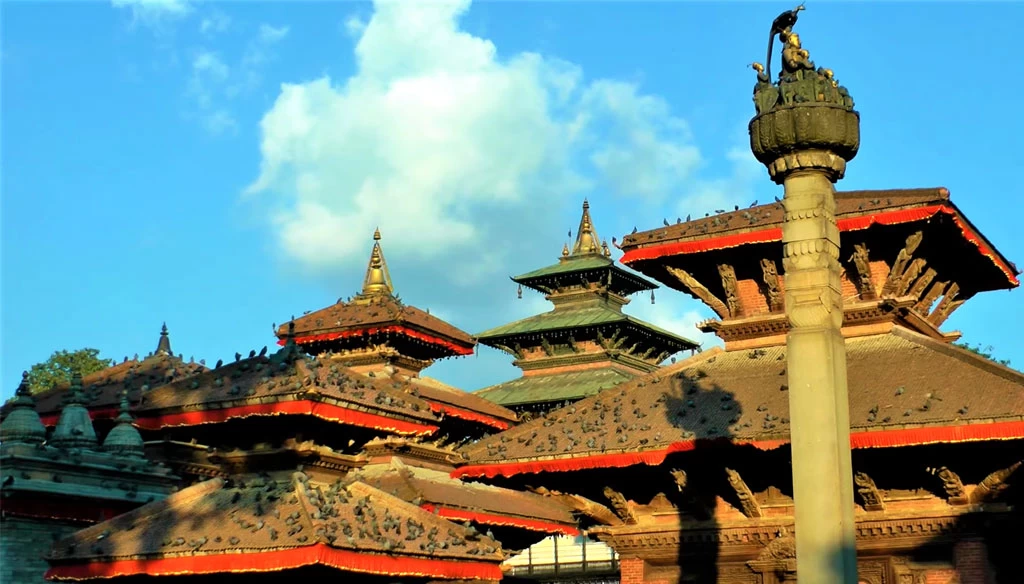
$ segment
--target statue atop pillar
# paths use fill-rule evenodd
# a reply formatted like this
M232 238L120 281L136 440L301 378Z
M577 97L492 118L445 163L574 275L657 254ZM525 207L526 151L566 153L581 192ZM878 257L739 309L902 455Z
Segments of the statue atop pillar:
M859 115L854 110L854 102L847 89L838 83L831 69L816 66L798 34L792 30L802 6L783 13L772 23L766 67L757 62L750 65L757 73L757 82L752 93L757 115L750 124L752 150L759 161L766 165L772 178L780 184L787 171L809 166L794 159L780 162L781 158L796 151L824 151L833 155L835 159L815 161L810 167L829 168L834 179L839 180L845 171L845 163L854 157L859 146ZM776 35L782 44L781 65L777 80L771 80L772 48Z

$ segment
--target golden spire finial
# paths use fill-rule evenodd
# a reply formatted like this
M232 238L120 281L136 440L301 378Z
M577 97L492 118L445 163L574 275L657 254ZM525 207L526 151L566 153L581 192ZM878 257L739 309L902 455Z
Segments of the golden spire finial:
M583 211L577 234L576 240L572 250L572 255L578 255L597 254L601 252L600 240L597 235L592 223L589 211L589 202L585 199L583 203Z
M564 257L569 257L570 253L567 243L563 245L562 254L560 254Z
M387 295L393 295L393 288L389 272L387 266L380 244L381 236L379 228L374 231L373 237L374 243L371 252L370 258L363 285L362 292L362 296Z

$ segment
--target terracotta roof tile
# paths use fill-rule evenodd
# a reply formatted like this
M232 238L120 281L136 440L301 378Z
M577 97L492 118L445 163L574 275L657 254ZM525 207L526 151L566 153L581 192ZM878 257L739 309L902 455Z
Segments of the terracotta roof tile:
M229 363L195 376L160 386L147 392L136 413L141 425L148 418L179 412L213 410L253 404L307 400L357 408L385 416L396 416L433 423L437 421L426 402L410 394L408 382L366 377L338 364L302 356L284 361L274 355L252 357Z
M783 220L782 203L773 202L713 215L624 236L622 244L623 250L650 244L660 244L680 240L700 239L722 234L761 230L769 227L782 225ZM864 190L836 192L837 217L850 217L888 211L949 202L949 191L944 188L922 188L917 189ZM707 225L708 231L694 229Z
M539 418L465 447L462 451L471 464L586 456L604 453L661 450L681 440L728 438L749 441L788 440L789 420L785 348L781 347L727 352L717 348L637 378ZM846 340L851 431L858 432L1024 420L1024 374L999 365L970 352L897 327L893 333Z
M130 403L137 403L142 392L174 380L184 379L207 370L206 366L196 363L187 363L175 356L163 354L153 354L141 360L135 359L123 362L84 377L83 382L84 395L89 402L85 405L90 411L103 410L112 418L116 415L122 391L127 389ZM67 384L57 386L36 396L38 412L42 415L59 414L69 389ZM105 412L96 412L102 416Z
M475 346L475 341L469 334L446 322L418 308L404 304L390 296L379 296L368 302L340 302L295 319L295 333L298 338L314 335L351 331L392 324L407 325L426 333L441 336L459 345L469 348ZM288 332L286 324L280 326L277 333L280 338L284 338Z
M508 422L516 422L517 418L515 412L475 394L466 392L429 377L412 377L408 379L416 395L424 400L467 410L487 415Z
M228 482L218 478L191 486L165 499L78 532L54 545L48 560L53 564L214 555L224 554L243 555L324 544L333 548L367 553L454 560L500 562L504 557L500 544L363 483L355 482L345 485L338 481L331 484L312 481L303 473L294 473L290 479L247 476Z
M469 483L450 478L449 472L405 465L395 460L388 464L374 464L366 466L353 474L353 478L387 492L394 492L402 499L423 504L437 505L487 514L506 516L511 518L536 519L574 527L576 522L571 510L549 497L477 483Z

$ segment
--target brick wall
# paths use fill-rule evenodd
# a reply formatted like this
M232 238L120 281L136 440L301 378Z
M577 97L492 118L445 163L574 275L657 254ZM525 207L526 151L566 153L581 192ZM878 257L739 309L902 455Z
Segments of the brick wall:
M988 564L987 552L984 540L973 538L963 540L956 543L953 551L954 563L962 584L992 584L991 573Z
M620 584L669 584L669 580L665 579L651 580L645 580L645 574L646 568L645 563L641 558L620 558Z
M68 523L11 517L3 517L0 521L0 584L41 584L45 582L43 575L49 566L42 556L48 552L55 540L62 538L82 528L81 524Z

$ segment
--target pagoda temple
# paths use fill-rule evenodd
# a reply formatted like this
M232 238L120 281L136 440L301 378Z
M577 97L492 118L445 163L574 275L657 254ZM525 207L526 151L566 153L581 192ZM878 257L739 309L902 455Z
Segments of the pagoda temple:
M463 421L467 426L463 433L475 434L507 428L516 421L515 412L431 378L420 375L421 371L438 359L472 354L477 342L468 334L423 310L403 303L395 292L390 273L380 243L381 235L378 228L373 235L373 244L361 292L348 300L339 299L336 304L306 314L276 329L282 345L290 327L294 324L295 342L310 355L320 355L368 376L391 377L411 382L417 395L427 401L434 412Z
M169 333L165 322L161 329L156 349L141 359L136 355L130 359L125 357L123 362L83 377L81 392L82 406L86 408L101 434L109 431L120 412L119 405L125 390L130 404L138 403L150 388L206 370L204 362L184 361L181 355L176 356L172 352ZM73 392L70 384L59 384L36 395L36 408L45 426L52 427L57 423L64 403Z
M541 413L594 394L656 369L669 357L681 351L698 349L698 344L624 313L621 308L630 302L628 296L645 291L653 291L658 285L614 263L607 243L599 239L590 216L589 203L585 201L573 249L564 244L558 263L512 278L519 286L520 297L524 286L544 294L554 307L550 311L491 329L477 335L479 342L516 356L514 364L523 371L523 377L479 390L474 394L520 412Z
M126 427L136 434L132 447L173 470L179 492L103 522L60 540L48 556L50 580L171 577L270 578L278 572L315 577L357 577L362 581L496 581L503 575L500 565L511 551L524 549L550 535L576 536L612 513L602 505L579 497L553 498L539 494L465 483L450 476L462 459L454 447L516 422L514 413L488 401L421 377L412 369L447 354L432 345L414 350L422 330L433 330L472 348L472 338L422 311L402 305L393 292L377 234L365 284L346 316L373 323L372 331L339 336L338 344L299 345L298 321L288 322L279 351L253 350L207 368L201 366L144 373L138 365L117 365L95 375L90 397L77 377L68 389L50 390L67 403L48 444L97 442L105 429L93 426L89 416L105 420L105 393L118 386L122 396L120 413L102 443L109 450L125 441ZM4 420L5 428L26 426L23 418L36 416L29 396L20 396ZM141 361L171 359L165 328L156 355ZM81 507L88 509L105 496L103 489L87 493ZM41 443L47 435L41 419L29 438ZM382 341L383 350L358 345L361 337ZM68 411L85 431L67 429ZM16 582L37 581L41 571L32 578L26 571ZM128 397L134 388L136 398L128 418ZM323 316L307 315L306 325ZM402 329L413 318L416 328Z
M661 282L699 298L720 316L700 326L719 335L726 344L639 377L464 448L468 461L454 476L483 479L505 487L544 489L607 501L623 523L589 530L621 554L622 582L706 582L771 584L796 580L786 367L785 321L780 307L781 206L769 204L630 235L623 240L624 263ZM959 336L939 329L952 311L978 292L1018 287L1017 271L953 204L946 189L837 193L839 229L843 232L843 333L846 339L860 581L869 584L916 582L1015 582L1020 574L1012 544L1021 526L1021 469L1024 444L1024 375L951 343Z
M48 441L46 429L34 408L35 404L25 373L0 429L0 530L0 578L5 582L42 582L47 565L44 559L45 547L83 528L122 514L149 502L163 499L176 488L178 480L167 468L145 457L142 437L132 424L126 395L122 396L119 413L112 428L101 443L84 406L86 401L80 376L73 376L66 405L61 410L57 427Z

